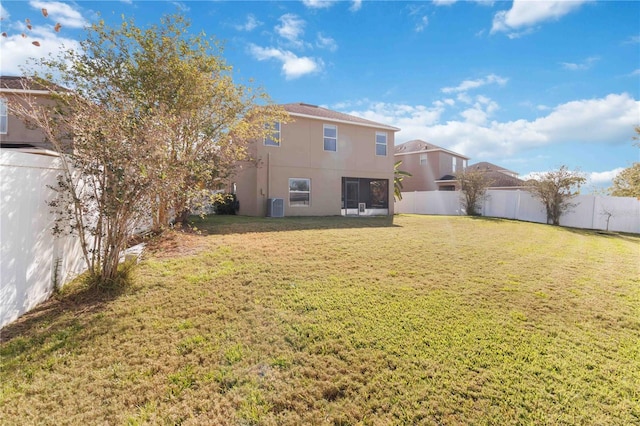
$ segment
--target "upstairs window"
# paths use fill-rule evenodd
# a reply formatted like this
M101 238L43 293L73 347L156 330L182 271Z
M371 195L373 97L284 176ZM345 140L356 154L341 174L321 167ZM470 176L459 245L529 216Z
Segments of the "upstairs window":
M8 101L4 98L0 98L0 134L7 134L8 128L7 102Z
M324 151L330 151L337 152L337 126L325 124L323 125L324 147Z
M265 123L265 129L271 133L264 137L264 146L280 146L281 138L281 133L280 131L281 127L280 122L276 122L270 125Z
M457 169L457 159L456 157L452 157L452 169L453 173L455 173Z
M376 155L381 156L386 156L387 154L387 133L383 132L376 132Z
M422 166L426 166L427 164L427 154L420 154L420 165Z

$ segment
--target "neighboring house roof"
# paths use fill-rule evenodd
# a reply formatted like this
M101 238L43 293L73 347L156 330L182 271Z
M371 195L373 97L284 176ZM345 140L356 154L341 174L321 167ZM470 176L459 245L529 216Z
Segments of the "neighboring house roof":
M27 77L5 76L0 76L0 92L23 93L36 93L40 94L49 93L49 91L46 87Z
M480 171L484 173L487 178L491 181L490 187L494 188L499 187L516 187L525 186L526 182L521 179L517 178L517 173L488 162L481 162L470 165L465 169L468 171Z
M281 105L291 116L325 120L370 127L393 131L399 131L399 128L372 121L351 115L331 110L314 105L303 103L291 103Z
M487 162L477 162L479 163L472 164L467 167L469 169L480 170L491 171L495 171L505 173L517 177L518 173L491 163Z
M466 156L428 142L422 140L416 139L395 146L395 151L394 155L403 155L416 153L421 152L438 151L442 151L461 158L469 160L469 157Z

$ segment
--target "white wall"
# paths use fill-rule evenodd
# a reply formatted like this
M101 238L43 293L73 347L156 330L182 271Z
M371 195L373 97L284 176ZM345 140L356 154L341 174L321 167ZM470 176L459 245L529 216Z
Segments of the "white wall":
M61 285L67 282L85 269L80 246L76 238L70 236L54 237L51 231L54 224L54 215L47 203L57 195L49 186L55 186L60 170L60 159L56 157L19 152L2 149L0 155L0 327L12 322L21 315L47 299L53 291L54 281L54 271L58 263L58 280Z
M561 217L560 226L602 230L607 229L607 212L611 214L608 227L609 231L640 233L640 200L629 197L619 197L580 195L573 199L573 203L577 205ZM520 190L489 190L487 199L483 203L480 211L483 216L513 219L533 222L546 223L546 213L543 205L528 192ZM433 214L438 215L460 215L465 213L460 204L460 192L444 191L428 191L426 192L402 192L403 199L395 203L395 213Z

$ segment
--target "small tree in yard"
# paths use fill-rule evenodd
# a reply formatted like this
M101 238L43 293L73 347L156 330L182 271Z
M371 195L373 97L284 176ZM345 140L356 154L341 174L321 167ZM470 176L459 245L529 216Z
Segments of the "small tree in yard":
M10 110L28 123L43 130L47 139L61 155L62 171L57 189L60 196L54 204L60 219L56 230L78 233L92 285L111 286L122 278L118 268L119 258L134 231L143 221L152 218L156 229L160 230L169 223L169 209L175 211L178 220L185 220L190 199L231 173L235 162L246 158L247 141L264 137L269 132L267 123L287 120L286 112L270 104L266 94L235 84L217 46L213 48L203 35L188 36L188 22L181 16L164 17L161 24L145 30L137 28L132 21L124 21L120 27L111 28L100 22L91 26L80 52L65 51L58 58L41 60L36 63L47 71L32 81L49 89L53 102L47 103L28 95L9 105Z
M478 170L466 170L456 174L456 178L460 186L462 196L461 198L462 204L465 209L467 215L474 216L479 215L480 202L486 198L486 192L492 182L487 176L485 172Z
M631 197L640 198L640 162L635 162L629 167L621 171L613 180L613 186L609 190L610 195L621 197Z
M610 195L622 197L631 197L640 198L640 162L634 162L631 166L621 171L613 180L613 184L609 191ZM633 138L637 140L640 138L640 126L636 126L635 128L636 136ZM640 148L640 141L633 144Z
M408 172L400 170L399 168L403 161L397 161L394 165L394 198L398 201L402 200L402 192L403 186L402 182L405 177L411 177L412 175Z
M529 191L544 204L546 210L547 222L555 225L559 225L560 217L571 208L576 206L570 202L579 192L580 186L586 182L586 178L580 173L576 171L572 171L563 165L557 170L539 174L529 181Z

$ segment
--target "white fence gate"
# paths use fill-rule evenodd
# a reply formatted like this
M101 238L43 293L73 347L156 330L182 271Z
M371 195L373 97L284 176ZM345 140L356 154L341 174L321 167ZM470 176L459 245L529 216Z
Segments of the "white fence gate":
M629 197L619 197L580 195L572 200L576 206L562 216L560 222L561 226L590 229L636 233L640 233L640 200ZM489 190L480 211L483 216L513 219L542 223L546 223L546 212L542 203L526 191L518 190ZM431 214L436 215L461 215L465 214L460 202L461 192L445 191L423 191L421 192L402 192L403 200L395 202L395 213Z
M53 156L39 155L2 149L0 153L0 244L0 328L14 320L48 298L54 290L54 285L62 285L86 269L78 239L70 236L53 237L52 231L54 216L47 202L54 199L56 193L48 186L55 186L60 170L60 158Z

